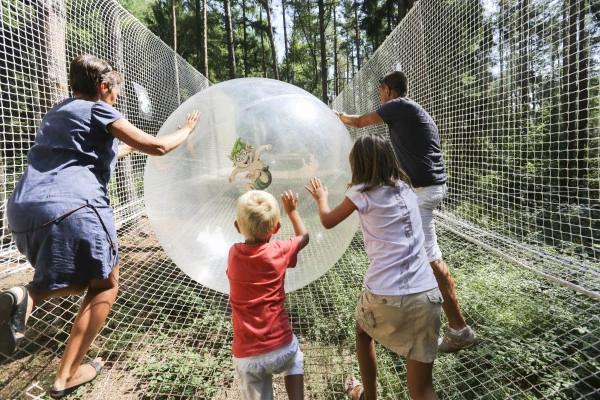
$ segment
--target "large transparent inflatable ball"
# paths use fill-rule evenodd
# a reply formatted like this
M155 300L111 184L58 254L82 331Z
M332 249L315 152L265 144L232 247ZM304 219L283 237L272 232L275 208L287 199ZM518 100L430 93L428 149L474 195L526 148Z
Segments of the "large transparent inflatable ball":
M158 136L173 132L185 121L186 115L195 110L201 111L201 118L194 132L180 147L163 157L148 157L145 173L145 201L152 228L167 254L182 271L204 286L223 293L230 292L226 272L229 248L235 243L244 241L234 226L238 197L250 189L263 190L275 196L280 206L282 227L272 239L288 239L294 235L293 228L281 205L280 194L289 189L299 194L298 210L310 234L310 244L300 252L296 268L287 270L285 290L289 292L303 287L325 274L344 253L358 228L356 213L335 228L326 231L321 225L316 204L304 187L312 176L318 176L328 188L331 207L342 201L351 178L348 157L353 142L346 128L324 103L311 94L291 84L265 78L241 78L213 85L188 99L170 116L159 131Z

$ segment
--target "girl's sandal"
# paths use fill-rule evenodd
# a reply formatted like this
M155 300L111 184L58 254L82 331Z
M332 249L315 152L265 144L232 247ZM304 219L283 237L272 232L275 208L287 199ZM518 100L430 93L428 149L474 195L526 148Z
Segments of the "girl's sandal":
M346 394L350 400L361 400L363 397L363 385L358 379L353 376L349 376L345 381L345 388Z

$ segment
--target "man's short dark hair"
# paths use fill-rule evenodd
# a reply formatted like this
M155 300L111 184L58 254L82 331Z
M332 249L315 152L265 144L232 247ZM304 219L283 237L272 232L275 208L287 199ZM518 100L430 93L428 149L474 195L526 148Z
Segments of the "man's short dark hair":
M388 86L391 90L395 91L399 96L403 97L407 95L408 87L408 81L406 76L403 72L399 71L393 71L385 76L379 81L380 85L384 85Z

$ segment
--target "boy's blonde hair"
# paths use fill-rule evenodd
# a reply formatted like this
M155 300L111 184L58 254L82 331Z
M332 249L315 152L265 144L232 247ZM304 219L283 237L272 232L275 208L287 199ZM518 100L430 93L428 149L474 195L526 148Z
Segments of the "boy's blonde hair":
M246 240L253 240L263 238L275 228L280 220L280 209L277 200L270 194L266 192L258 190L252 190L247 192L238 199L237 214L237 221L239 230Z

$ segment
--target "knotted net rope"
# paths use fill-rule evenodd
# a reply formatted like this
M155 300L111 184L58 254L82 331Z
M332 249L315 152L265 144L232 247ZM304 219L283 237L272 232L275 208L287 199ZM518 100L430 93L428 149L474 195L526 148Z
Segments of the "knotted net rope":
M333 108L350 113L370 112L378 105L377 78L394 69L402 69L410 77L409 95L431 113L440 128L449 175L449 194L436 218L440 243L457 284L458 297L467 322L477 331L481 342L472 349L453 354L440 354L434 366L434 383L440 397L451 399L593 398L600 396L600 294L599 267L600 237L598 105L598 6L595 1L464 1L420 0L333 102ZM211 83L116 3L109 0L68 0L37 1L3 0L1 4L0 76L2 85L0 159L0 289L29 281L33 271L15 249L4 214L6 201L26 165L26 155L43 114L54 104L69 95L66 78L69 59L85 52L110 61L126 80L117 107L132 123L154 134L179 104ZM108 360L96 383L82 388L79 394L87 399L239 398L230 353L232 336L228 298L191 280L170 260L154 236L144 212L143 179L146 156L137 153L120 161L109 191L118 222L121 263L120 293L108 319L87 355ZM342 383L347 374L358 374L354 340L354 306L368 263L359 231L342 258L319 281L288 295L287 308L305 356L305 392L310 399L345 399ZM80 298L49 301L34 311L18 352L0 360L0 398L46 398ZM379 364L379 397L386 399L408 398L403 359L377 345ZM286 398L282 378L275 379L276 398ZM387 134L384 125L363 130Z

